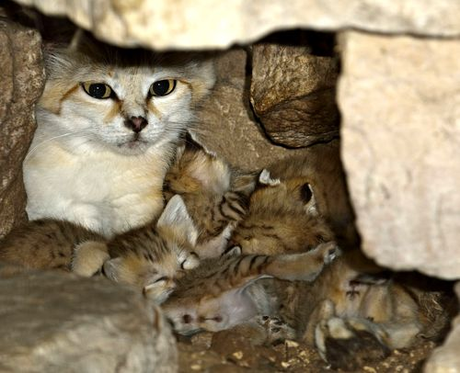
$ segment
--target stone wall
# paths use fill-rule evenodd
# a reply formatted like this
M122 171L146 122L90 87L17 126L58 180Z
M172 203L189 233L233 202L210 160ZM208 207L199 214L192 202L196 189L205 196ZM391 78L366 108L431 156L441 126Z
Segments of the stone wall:
M224 48L235 42L250 43L274 29L299 27L335 31L340 34L336 50L343 58L336 99L342 116L342 156L364 250L379 263L395 269L415 269L430 275L450 279L460 279L460 193L460 18L460 2L453 0L425 0L422 7L419 0L349 0L299 0L215 1L211 7L209 1L88 0L82 8L79 1L49 0L17 0L18 4L34 4L45 13L67 15L77 24L92 31L102 39L122 45L139 45L157 48ZM277 46L263 42L253 47L231 50L218 57L219 83L202 116L208 127L197 130L197 134L211 149L225 156L233 163L247 169L257 168L286 155L306 151L301 147L336 137L338 117L334 99L338 66L333 55L318 55L298 44ZM43 78L40 62L39 39L35 32L2 20L0 29L1 56L0 69L5 88L0 99L0 138L0 163L2 172L0 190L2 233L24 218L24 200L20 164L33 131L32 106L40 92ZM439 352L427 367L428 372L448 371L440 365ZM459 323L449 343L455 343ZM228 131L233 134L232 142L228 142ZM14 116L19 112L26 114L20 118ZM322 118L333 119L326 123Z
M22 162L31 141L35 129L34 110L34 105L41 94L44 82L44 72L42 64L41 41L39 33L35 30L21 26L0 15L0 81L2 81L0 99L0 220L0 238L8 232L13 227L26 219L25 210L25 191L22 179Z
M80 0L15 0L19 3L35 6L46 14L57 15L66 15L79 26L92 31L103 40L120 45L141 45L158 49L177 48L224 48L236 43L250 43L275 30L301 27L322 30L337 30L352 28L381 33L406 33L429 36L452 37L460 37L460 2L453 0L364 0L277 0L174 0L88 0L84 2Z

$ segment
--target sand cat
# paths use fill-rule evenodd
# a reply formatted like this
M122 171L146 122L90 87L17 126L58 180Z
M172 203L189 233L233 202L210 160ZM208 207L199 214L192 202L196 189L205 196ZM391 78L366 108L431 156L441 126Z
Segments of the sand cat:
M265 287L259 281L260 279L275 278L286 280L314 281L326 265L333 261L340 254L335 242L324 244L306 253L279 255L275 256L261 255L241 255L241 248L235 247L218 258L210 258L202 261L199 266L185 273L183 277L178 279L177 288L161 307L173 325L175 331L181 334L188 335L193 334L201 330L215 331L224 330L248 322L259 315L269 315L276 311L276 300L269 290L271 282Z
M312 148L303 155L290 156L267 167L272 178L284 181L297 179L309 184L314 191L315 204L317 211L325 220L327 224L333 232L340 247L345 248L351 248L356 247L359 243L358 235L354 225L354 213L348 197L347 187L344 173L340 158L339 141L332 141L331 143L318 145Z
M162 187L165 174L175 153L176 143L194 119L194 112L198 104L213 86L215 80L212 62L184 53L157 54L141 50L124 50L102 44L80 32L69 48L51 50L46 57L47 82L36 111L38 127L24 163L24 179L28 197L27 212L31 220L46 218L71 221L108 237L141 226L159 215L163 207Z
M270 293L276 300L266 316L280 317L288 325L280 329L286 332L285 337L296 338L317 347L321 354L333 366L356 370L366 359L383 357L393 348L409 347L420 335L435 336L446 326L446 311L437 305L441 298L440 293L418 288L401 280L400 275L392 275L366 258L357 250L349 250L323 271L313 283L298 282L290 283L271 281ZM231 240L242 245L242 253L282 254L303 251L333 234L321 225L320 207L311 184L300 184L298 178L273 179L269 174L262 175L259 186L251 197L247 218L236 229ZM183 289L196 289L192 291L183 291L180 284L165 304L168 314L174 316L174 325L178 331L190 332L189 316L181 321L175 315L182 313L188 314L199 309L201 320L211 320L194 327L193 332L201 329L215 331L217 324L224 329L226 325L212 323L216 308L233 304L235 313L239 308L235 299L228 303L225 288L231 286L234 294L246 291L247 285L233 282L235 268L227 265L222 268L215 268L212 275L193 278L193 274L200 271L200 267L183 278ZM284 210L296 214L287 221L305 221L295 230L286 230ZM266 297L252 296L261 312L266 311ZM321 231L322 239L311 233ZM244 325L249 319L240 320ZM216 292L210 297L210 289ZM302 207L296 210L295 203Z
M218 256L227 248L228 239L235 228L244 218L246 214L250 195L256 186L256 173L244 173L231 167L225 160L208 151L191 137L187 135L185 144L179 150L175 162L166 175L164 189L166 200L177 194L182 197L189 213L199 232L195 252L202 258Z
M317 210L316 198L311 185L304 178L295 178L287 180L273 179L267 170L263 170L259 176L257 187L250 197L248 211L244 219L238 226L231 236L231 244L240 246L245 254L254 253L271 255L276 254L307 251L317 246L321 243L336 239L333 233Z
M183 271L193 268L199 263L197 255L193 251L197 236L197 232L181 198L177 196L169 201L160 217L157 221L122 234L109 241L105 240L103 236L73 223L48 219L33 221L12 231L0 244L0 261L35 269L57 269L74 272L84 276L91 276L101 271L107 277L117 282L130 284L142 289L145 295L157 304L163 302L175 286L174 278L182 275Z

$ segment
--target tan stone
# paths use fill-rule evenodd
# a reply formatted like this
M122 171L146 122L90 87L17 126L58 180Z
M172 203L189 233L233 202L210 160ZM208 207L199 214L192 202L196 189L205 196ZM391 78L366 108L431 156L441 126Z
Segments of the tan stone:
M0 266L0 371L32 373L37 372L126 372L132 373L143 372L156 372L169 373L177 371L177 352L174 338L160 311L151 307L138 292L130 288L119 286L102 278L87 279L53 272L45 273L25 272Z
M291 150L280 146L276 146L267 139L259 125L255 120L250 106L248 89L249 85L249 78L246 71L247 55L243 49L235 49L219 55L216 60L216 68L218 80L216 86L208 100L204 104L198 120L198 124L192 131L207 148L225 158L232 164L247 170L255 170L265 167L274 161L292 154L297 154L303 150Z
M459 355L460 347L460 313L452 323L452 330L443 345L435 350L423 369L425 373L456 373L460 372L460 353ZM460 300L460 283L457 283L456 288L457 296Z
M25 202L26 198L22 178L22 162L31 141L35 127L34 112L34 104L40 96L44 82L44 71L42 66L41 43L39 34L35 31L10 22L3 18L0 22L0 80L2 84L0 95L0 238L6 234L15 225L26 218L25 211Z
M34 5L47 14L56 15L65 15L78 25L93 32L102 39L120 45L143 45L158 49L173 48L204 48L227 47L235 43L251 42L275 30L301 27L328 30L348 28L356 28L371 31L390 33L409 33L434 36L460 36L460 3L456 0L424 0L423 4L418 0L273 0L141 0L14 0L25 5Z
M342 116L342 153L352 199L357 215L357 224L363 240L363 249L381 264L396 269L417 269L425 273L445 278L460 278L460 97L460 41L420 39L408 37L389 37L349 32L343 35L342 45L343 57L343 70L339 85L338 98Z
M338 59L333 57L313 55L308 45L304 46L297 46L270 44L259 44L252 47L252 63L251 100L255 112L262 123L267 134L274 142L292 147L303 147L322 141L328 141L338 136L339 128L339 117L335 99L335 91L338 74Z

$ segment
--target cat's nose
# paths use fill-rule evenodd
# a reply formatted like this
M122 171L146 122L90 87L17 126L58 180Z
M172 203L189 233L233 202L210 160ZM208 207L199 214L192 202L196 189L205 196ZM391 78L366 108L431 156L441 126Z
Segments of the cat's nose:
M132 116L131 118L127 119L124 123L126 127L127 127L136 133L138 133L142 131L148 124L147 120L143 117L142 116L138 116L136 117Z

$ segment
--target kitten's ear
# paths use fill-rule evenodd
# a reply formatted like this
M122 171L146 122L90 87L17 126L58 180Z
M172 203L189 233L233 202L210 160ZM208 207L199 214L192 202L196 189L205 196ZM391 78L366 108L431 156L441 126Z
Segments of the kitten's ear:
M242 250L240 246L234 246L229 248L221 255L227 257L234 256L238 256L242 254Z
M270 186L275 186L280 184L280 179L275 179L271 178L270 172L266 169L264 169L260 172L258 180L259 184Z
M181 269L188 270L198 267L200 263L200 259L198 255L194 252L191 252L181 263Z
M166 206L157 223L157 229L168 229L172 230L179 240L185 241L195 247L198 236L198 232L188 212L183 199L178 195L174 195L169 201Z
M300 196L302 200L304 203L305 210L308 214L316 216L319 215L316 198L312 187L310 183L304 183L300 188Z
M119 273L121 265L123 261L123 259L119 257L120 258L116 258L108 260L103 264L103 271L105 276L113 281L118 282L119 282Z

